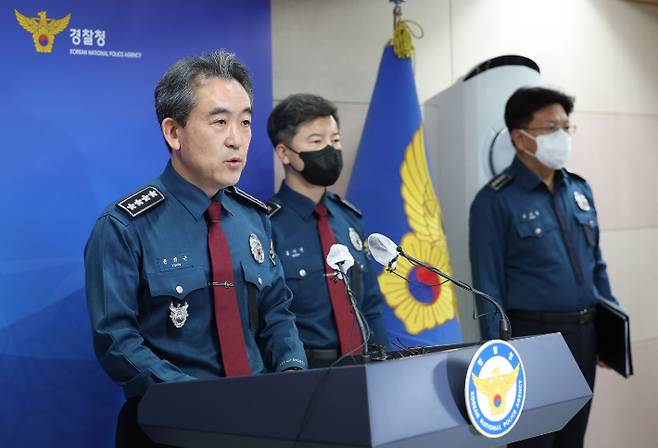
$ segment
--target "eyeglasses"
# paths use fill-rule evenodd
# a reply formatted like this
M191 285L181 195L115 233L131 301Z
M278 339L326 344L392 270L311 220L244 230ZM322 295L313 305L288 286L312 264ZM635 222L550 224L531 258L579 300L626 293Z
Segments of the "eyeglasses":
M526 128L526 130L531 131L543 131L542 134L548 134L556 132L561 129L570 135L574 135L576 131L576 125L568 125L566 126L556 126L538 127Z

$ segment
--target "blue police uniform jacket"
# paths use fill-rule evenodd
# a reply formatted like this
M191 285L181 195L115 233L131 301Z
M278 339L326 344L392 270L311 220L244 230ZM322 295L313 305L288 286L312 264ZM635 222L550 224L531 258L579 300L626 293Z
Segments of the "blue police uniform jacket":
M555 171L554 192L550 192L544 183L517 157L507 169L479 191L471 206L469 225L469 245L472 273L475 287L492 296L507 310L528 310L558 312L571 312L593 307L601 298L616 302L611 292L608 276L599 245L599 226L591 189L585 180L563 169ZM490 304L485 304L480 308L487 313L482 322L483 338L497 337L497 319Z
M339 342L325 275L325 262L314 212L316 204L309 198L292 190L283 182L279 191L269 202L273 207L270 215L276 251L283 265L286 281L293 293L291 309L295 315L300 334L306 348L315 349L338 349ZM388 346L388 339L381 310L383 300L374 270L370 265L369 253L363 246L364 234L359 211L335 194L327 191L320 202L328 209L329 222L337 244L344 244L350 251L356 263L347 274L352 277L350 282L356 294L356 301L371 331L369 343Z
M207 283L212 279L207 240L208 229L204 214L211 201L202 191L181 177L169 163L161 176L136 195L107 208L96 222L85 249L86 288L95 352L102 366L112 379L123 387L126 397L141 396L152 383L177 381L224 376L214 314L213 295ZM271 227L264 204L229 186L212 197L222 205L221 225L227 239L232 260L236 292L250 367L253 373L306 367L306 358L289 305L292 295L285 283L281 266L268 250L271 240ZM170 304L181 305L186 302L188 317L182 328L176 328L170 316ZM250 247L250 234L256 235L264 250L264 260L258 262ZM248 290L256 300L258 323L250 323Z

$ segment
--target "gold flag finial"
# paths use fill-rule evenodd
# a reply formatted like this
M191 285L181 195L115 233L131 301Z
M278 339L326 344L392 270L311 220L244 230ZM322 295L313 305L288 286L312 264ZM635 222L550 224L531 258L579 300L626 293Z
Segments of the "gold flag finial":
M405 21L399 20L396 25L392 41L394 48L394 52L397 58L411 58L413 54L414 48L412 41L412 35L408 25Z
M394 48L394 53L397 58L401 59L406 58L410 58L413 56L414 48L412 38L422 38L424 34L422 27L416 22L406 20L402 20L402 10L400 4L405 0L389 0L396 5L393 10L394 22L394 30L391 42ZM410 23L416 25L419 30L419 34L415 35L411 30L409 26Z

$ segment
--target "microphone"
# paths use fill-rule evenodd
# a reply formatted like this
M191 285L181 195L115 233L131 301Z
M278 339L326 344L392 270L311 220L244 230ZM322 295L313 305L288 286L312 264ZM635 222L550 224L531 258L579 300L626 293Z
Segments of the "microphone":
M451 276L430 265L419 260L410 255L406 254L401 247L395 244L390 238L378 233L373 233L368 238L368 245L371 252L376 261L387 268L387 271L392 272L395 270L395 262L400 255L414 265L423 267L448 280L457 286L475 295L488 301L494 305L500 316L499 327L499 337L503 340L508 340L511 336L511 325L507 316L500 305L494 298Z
M350 251L345 245L339 244L333 244L330 248L329 252L326 258L326 262L336 273L336 277L334 277L334 282L339 279L343 281L346 294L356 318L357 325L359 330L364 348L364 355L367 355L367 342L369 338L369 331L366 330L366 325L362 315L358 309L355 297L351 289L349 279L346 272L354 265L354 259ZM356 349L357 347L352 348Z
M326 259L327 264L334 270L346 275L348 270L354 265L354 259L348 248L344 245L340 244L333 244L330 249Z
M386 267L389 272L395 271L398 255L399 257L398 247L390 238L378 233L372 233L367 239L368 243L368 247L373 257L380 264Z

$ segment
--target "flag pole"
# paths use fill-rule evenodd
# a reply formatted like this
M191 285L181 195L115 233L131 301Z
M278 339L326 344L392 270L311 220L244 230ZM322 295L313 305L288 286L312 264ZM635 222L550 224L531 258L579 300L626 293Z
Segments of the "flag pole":
M393 29L395 30L400 19L402 15L402 11L401 4L406 0L390 0L388 1L395 4L393 11Z

